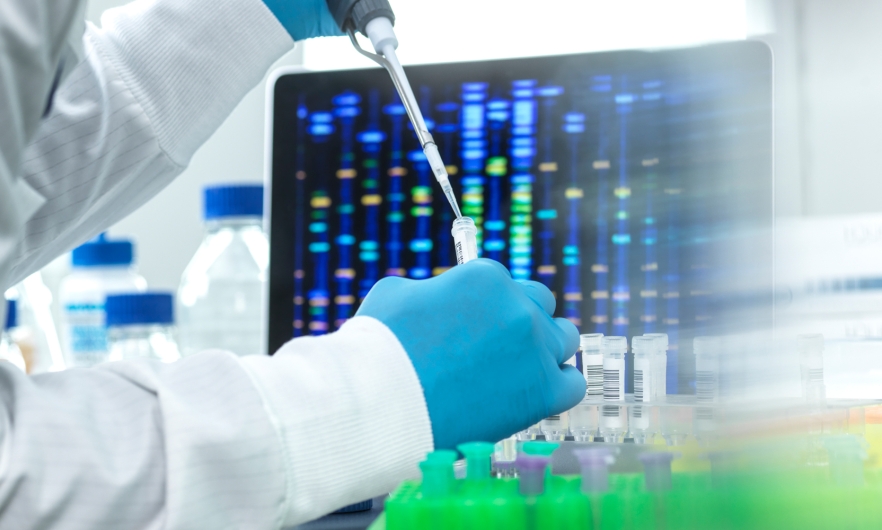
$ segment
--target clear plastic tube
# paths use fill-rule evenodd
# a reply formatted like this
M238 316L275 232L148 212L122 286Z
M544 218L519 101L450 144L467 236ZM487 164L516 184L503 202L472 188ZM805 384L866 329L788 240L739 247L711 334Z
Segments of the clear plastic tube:
M454 220L451 232L454 242L457 264L463 264L478 258L477 239L477 229L473 219L469 217L463 217Z

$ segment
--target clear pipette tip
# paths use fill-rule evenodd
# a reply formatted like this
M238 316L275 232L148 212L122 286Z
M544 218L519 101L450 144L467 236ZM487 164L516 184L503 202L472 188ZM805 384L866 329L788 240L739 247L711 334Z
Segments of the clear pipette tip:
M454 212L456 219L463 218L456 198L451 185L447 182L446 185L442 185L443 191Z

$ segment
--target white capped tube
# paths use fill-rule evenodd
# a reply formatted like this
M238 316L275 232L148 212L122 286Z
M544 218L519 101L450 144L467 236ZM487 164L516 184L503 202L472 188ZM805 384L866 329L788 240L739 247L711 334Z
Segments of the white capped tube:
M590 399L600 399L603 395L603 357L601 353L601 340L604 334L582 334L580 337L580 353L582 360L583 375L586 381L586 397Z
M627 338L619 336L611 336L609 337L603 337L601 341L601 352L603 359L603 397L604 401L624 401L625 397L625 355L627 352Z
M463 264L478 258L477 239L477 230L473 219L469 217L461 217L454 220L451 232L454 240L457 264Z

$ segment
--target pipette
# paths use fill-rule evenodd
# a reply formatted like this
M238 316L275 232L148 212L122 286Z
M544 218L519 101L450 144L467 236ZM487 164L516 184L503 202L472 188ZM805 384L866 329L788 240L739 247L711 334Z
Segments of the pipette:
M457 219L463 217L449 180L448 174L437 147L422 115L408 80L395 52L399 43L393 29L394 15L388 0L327 0L330 11L342 31L347 34L357 51L384 67L390 75L419 140L427 161L453 210ZM370 53L360 46L355 35L356 30L370 39L376 53Z

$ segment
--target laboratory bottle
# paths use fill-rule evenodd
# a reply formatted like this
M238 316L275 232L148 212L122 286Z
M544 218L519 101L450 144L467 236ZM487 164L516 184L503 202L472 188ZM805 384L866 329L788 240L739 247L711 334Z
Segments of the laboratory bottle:
M669 347L669 339L667 333L647 333L642 336L654 339L655 345L653 356L653 367L654 377L652 382L653 390L652 400L657 400L667 395L667 374L668 358L667 351Z
M600 350L603 334L599 333L593 334L584 334L580 335L580 352L582 363L583 375L586 381L586 397L589 399L600 399L603 395L603 357Z
M147 358L172 363L181 357L174 337L173 298L172 293L152 292L109 295L106 300L107 330L109 346L109 361L115 361Z
M265 290L269 255L268 240L262 228L263 210L263 186L255 184L209 186L204 191L204 209L205 233L203 241L184 272L178 292L178 316L180 345L183 356L191 355L205 349L223 349L241 356L265 353L264 338Z
M67 367L88 367L107 360L108 353L106 323L105 300L109 294L139 292L147 290L147 281L137 273L133 265L134 244L128 240L110 240L103 234L72 251L72 272L64 278L59 287L59 301L61 308L61 341Z
M9 362L24 372L28 371L22 353L17 344L13 340L11 336L10 331L17 326L17 304L15 300L9 300L5 302L6 304L6 316L3 328L0 331L0 361L5 361Z

